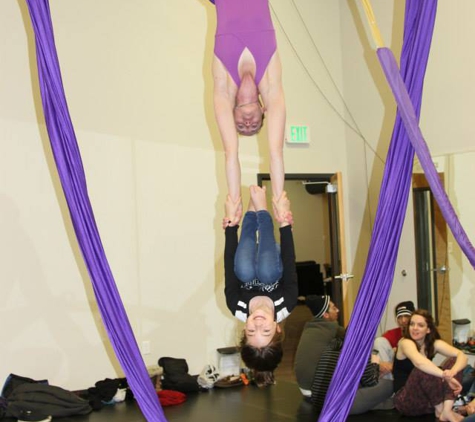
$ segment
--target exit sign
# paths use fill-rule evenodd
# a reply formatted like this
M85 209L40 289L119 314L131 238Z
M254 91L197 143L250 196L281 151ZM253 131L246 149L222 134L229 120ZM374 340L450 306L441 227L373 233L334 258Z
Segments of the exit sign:
M288 129L287 140L288 143L301 144L307 144L310 142L310 138L309 127L305 125L290 125Z

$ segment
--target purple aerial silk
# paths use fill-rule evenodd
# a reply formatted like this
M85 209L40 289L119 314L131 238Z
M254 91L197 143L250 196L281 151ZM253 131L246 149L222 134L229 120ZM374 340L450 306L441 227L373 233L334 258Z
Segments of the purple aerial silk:
M48 0L27 0L30 15L35 35L39 81L46 124L60 179L70 212L71 218L81 251L91 278L98 305L112 345L140 408L147 421L152 422L161 422L166 421L156 393L148 374L107 261L94 218L93 212L88 196L85 175L76 138L66 102L56 50Z
M387 79L390 85L398 105L398 109L404 124L406 131L419 159L432 192L437 202L446 221L462 250L470 261L471 265L475 267L475 250L468 237L465 231L461 225L438 176L437 171L432 161L429 150L419 127L416 115L405 86L398 69L397 63L390 49L382 48L377 51L378 57Z
M326 398L325 404L319 419L320 422L332 421L337 422L345 421L350 409L372 346L378 325L388 300L393 278L398 250L411 184L414 150L410 142L398 111L385 168L367 263L361 285L347 331L343 349ZM437 0L407 0L406 4L403 48L401 58L401 72L417 116L419 116L422 96L423 81L427 64L436 12Z

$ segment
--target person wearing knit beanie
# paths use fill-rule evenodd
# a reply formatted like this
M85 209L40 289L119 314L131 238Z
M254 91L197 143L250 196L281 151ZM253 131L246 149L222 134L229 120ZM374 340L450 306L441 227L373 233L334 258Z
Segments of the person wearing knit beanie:
M321 296L313 295L308 295L306 299L305 303L312 313L315 318L322 318L326 319L330 321L337 321L339 311L328 295Z
M339 311L328 295L321 296L313 295L308 295L305 302L312 313L313 317L304 326L295 355L294 362L294 369L297 383L302 393L305 397L311 397L311 388L315 372L320 360L321 355L334 338L344 339L345 329L338 322L338 317Z
M392 380L393 378L392 372L393 366L394 355L399 341L403 336L404 331L406 330L411 316L415 310L414 302L410 301L405 301L397 304L394 311L398 326L398 327L385 331L382 336L375 339L373 347L373 353L378 355L380 359L380 369L382 376L382 378Z
M414 313L415 309L414 303L411 301L406 301L398 304L395 309L395 315L398 322L398 325L401 326L402 324L400 320L400 317L406 316L408 317L407 321L405 325L407 325L410 316Z

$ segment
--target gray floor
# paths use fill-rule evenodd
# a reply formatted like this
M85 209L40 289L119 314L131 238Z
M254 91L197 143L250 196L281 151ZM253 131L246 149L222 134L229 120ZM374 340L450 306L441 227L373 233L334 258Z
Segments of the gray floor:
M259 389L254 386L238 387L223 389L216 388L208 392L189 394L186 402L180 405L164 408L165 416L169 422L273 422L293 421L304 422L314 422L318 421L318 415L309 403L303 401L299 391L295 383L285 381L265 389ZM106 407L99 411L88 415L53 419L63 422L140 422L146 421L138 407L133 403L122 403ZM401 416L395 411L374 411L361 415L348 417L347 421L358 422L389 422L434 421L434 415L418 418L406 418Z

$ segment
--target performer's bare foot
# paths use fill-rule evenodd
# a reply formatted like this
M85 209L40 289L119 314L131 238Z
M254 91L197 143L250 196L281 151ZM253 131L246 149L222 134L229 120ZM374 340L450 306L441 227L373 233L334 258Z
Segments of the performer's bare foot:
M267 210L266 187L261 187L253 185L250 188L251 201L252 201L255 211Z

